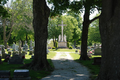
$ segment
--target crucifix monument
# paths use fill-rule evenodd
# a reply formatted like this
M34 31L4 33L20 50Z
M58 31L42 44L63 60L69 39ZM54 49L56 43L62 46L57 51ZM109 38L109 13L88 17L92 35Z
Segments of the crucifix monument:
M58 26L61 26L61 35L59 35L58 48L67 48L66 35L63 35L63 27L67 25L63 24L63 20L61 25L60 23Z

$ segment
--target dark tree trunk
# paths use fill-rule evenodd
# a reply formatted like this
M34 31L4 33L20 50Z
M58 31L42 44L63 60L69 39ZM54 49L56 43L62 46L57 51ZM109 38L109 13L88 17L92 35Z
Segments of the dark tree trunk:
M76 39L74 42L74 46L76 49Z
M28 34L26 34L26 40L28 44Z
M99 16L96 17L91 20L89 20L90 12L90 6L93 5L89 3L91 3L90 0L86 0L84 7L85 5L85 11L83 24L82 35L81 49L81 55L80 60L90 60L88 56L87 55L87 44L88 34L88 30L90 23L91 23L95 20L99 18Z
M35 35L34 33L35 41L35 49L34 58L30 65L29 66L30 69L35 70L43 70L43 69L47 70L51 69L51 67L48 62L47 59L46 44L47 44L48 30L47 32L48 19L50 11L47 5L46 6L46 1L44 0L33 0L33 14L34 18L33 23L34 31Z
M89 57L87 55L87 44L88 34L88 30L90 22L89 18L90 12L90 5L89 7L86 3L85 7L85 11L83 24L82 35L81 49L81 55L80 60L89 60Z
M96 80L120 80L120 0L102 0L102 13L100 19L100 31L102 43L102 59L101 68L98 76Z
M53 45L55 48L55 39L53 37Z
M24 41L21 40L22 44L21 47L23 47Z

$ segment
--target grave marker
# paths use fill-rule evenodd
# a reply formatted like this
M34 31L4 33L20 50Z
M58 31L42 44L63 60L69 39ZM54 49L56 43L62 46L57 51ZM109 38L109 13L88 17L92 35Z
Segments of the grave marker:
M11 80L9 79L10 77L10 70L0 70L0 80Z
M22 69L17 69L19 70L14 70L13 76L15 77L11 80L31 80L31 77L29 77L29 70L25 69L20 70Z
M10 60L9 58L9 64L23 64L23 60L19 55L15 54L13 57L12 56Z

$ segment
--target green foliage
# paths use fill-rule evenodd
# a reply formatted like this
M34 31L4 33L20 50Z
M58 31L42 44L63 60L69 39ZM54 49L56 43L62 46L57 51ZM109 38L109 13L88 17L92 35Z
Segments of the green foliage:
M32 9L32 0L28 0L27 2L23 0L17 0L13 2L11 2L11 6L12 10L10 8L9 13L11 13L12 14L10 18L13 22L14 25L13 26L12 36L11 34L12 38L15 38L16 41L21 40L23 41L27 39L34 39L34 33L32 25L33 16Z
M55 16L59 14L61 14L65 12L66 12L66 11L69 6L69 0L47 0L49 4L53 4L51 9L51 13L50 16Z
M52 49L55 49L55 47L52 47Z
M9 15L7 11L7 10L2 6L6 4L8 0L0 0L0 16L5 17L9 17Z
M58 38L59 35L61 30L60 31L61 27L57 25L60 23L57 23L61 20L60 19L57 15L57 17L49 18L48 29L48 37L49 39L54 38Z
M69 49L72 49L74 47L70 46L69 45Z
M69 42L67 42L67 46L69 49Z
M101 42L101 39L99 29L99 20L95 20L90 26L89 28L88 37L88 41L91 42L97 42L97 43Z
M64 29L63 34L67 36L67 41L68 41L73 38L72 36L74 35L73 31L74 33L74 29L76 29L76 34L79 35L80 35L80 29L78 27L78 23L76 19L74 17L70 16L59 16L61 17L58 16L56 17L51 17L53 18L49 19L48 28L48 37L49 39L53 38L57 39L55 38L59 38L58 37L61 33L61 26L59 26L58 27L59 23L60 25L63 20L63 24L67 25L66 26L64 26L64 27L63 31ZM79 37L81 36L76 36Z

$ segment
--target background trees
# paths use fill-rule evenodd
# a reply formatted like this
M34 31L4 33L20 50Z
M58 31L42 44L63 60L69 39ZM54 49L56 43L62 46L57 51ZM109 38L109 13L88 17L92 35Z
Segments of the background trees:
M99 19L96 20L92 23L91 24L89 28L88 35L88 42L97 43L101 43L101 39L99 29Z
M78 29L78 22L74 17L65 15L63 16L57 16L53 18L49 19L48 30L48 36L50 40L52 37L54 44L55 47L55 43L58 39L58 36L61 35L61 26L59 26L58 27L59 23L60 25L63 20L64 24L66 24L66 26L64 26L64 35L68 36L67 37L67 41L69 42L73 42L74 43L75 41L75 44L77 40L80 39L80 34L81 32L79 27Z

